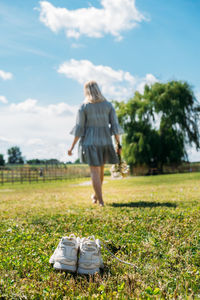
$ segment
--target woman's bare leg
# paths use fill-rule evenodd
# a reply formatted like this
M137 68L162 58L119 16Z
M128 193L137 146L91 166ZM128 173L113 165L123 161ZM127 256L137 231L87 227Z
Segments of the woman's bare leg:
M103 184L104 176L104 165L103 165L101 166L100 167L101 180L101 184Z
M104 203L102 195L102 190L101 173L101 167L95 166L90 166L91 176L92 182L96 197L97 197L97 201L98 200L100 205L104 205Z
M104 174L104 165L103 165L101 166L100 167L100 171L101 185L103 184ZM91 197L93 203L97 203L97 198L96 194L93 194Z

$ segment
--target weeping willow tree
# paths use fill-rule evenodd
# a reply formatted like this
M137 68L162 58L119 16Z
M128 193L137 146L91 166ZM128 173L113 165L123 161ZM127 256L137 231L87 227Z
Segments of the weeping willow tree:
M191 87L187 82L177 81L171 81L167 83L156 83L150 87L146 84L143 94L136 92L134 96L126 104L125 102L115 103L116 108L120 124L124 128L125 134L123 138L123 154L130 166L143 165L156 167L162 169L164 164L181 164L182 161L188 159L187 152L187 146L195 146L198 151L200 148L200 136L199 132L200 110L200 106L195 96Z

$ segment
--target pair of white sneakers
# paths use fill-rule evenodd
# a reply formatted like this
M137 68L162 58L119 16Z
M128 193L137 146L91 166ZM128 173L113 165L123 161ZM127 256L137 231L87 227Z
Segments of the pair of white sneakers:
M51 257L49 261L55 269L60 270L75 272L77 271L80 274L93 274L100 271L99 269L104 267L101 255L101 250L100 241L92 236L85 238L80 239L73 234L69 235L71 236L66 236L61 239L56 249Z

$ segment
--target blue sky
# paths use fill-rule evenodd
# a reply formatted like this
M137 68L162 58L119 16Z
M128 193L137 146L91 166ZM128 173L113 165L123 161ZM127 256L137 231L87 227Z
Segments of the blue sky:
M145 83L149 84L159 81L163 82L174 79L188 81L193 87L196 94L200 99L200 85L198 73L200 68L199 52L200 46L200 1L192 0L105 0L97 1L72 0L30 1L18 0L0 0L0 133L0 152L5 154L8 147L18 144L26 158L39 157L55 157L67 161L66 150L72 138L68 133L74 122L77 107L83 100L83 82L93 78L99 82L103 92L108 99L126 100L137 90L142 91ZM190 160L199 160L199 154L190 149Z

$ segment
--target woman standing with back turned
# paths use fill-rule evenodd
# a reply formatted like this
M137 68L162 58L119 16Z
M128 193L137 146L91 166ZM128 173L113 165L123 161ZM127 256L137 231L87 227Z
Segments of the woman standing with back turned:
M102 187L104 172L104 164L109 163L114 164L118 163L118 158L117 153L121 154L121 148L119 135L123 133L121 127L119 126L117 117L113 105L105 99L95 81L88 81L84 87L85 101L80 107L77 114L76 125L70 133L75 136L71 147L68 151L68 155L72 156L72 150L80 137L79 148L79 155L80 161L89 165L91 174L92 184L95 192L92 196L93 203L97 203L98 200L100 206L104 206L104 203L102 195ZM111 135L114 135L117 146L116 148L117 154L115 151L112 141Z

